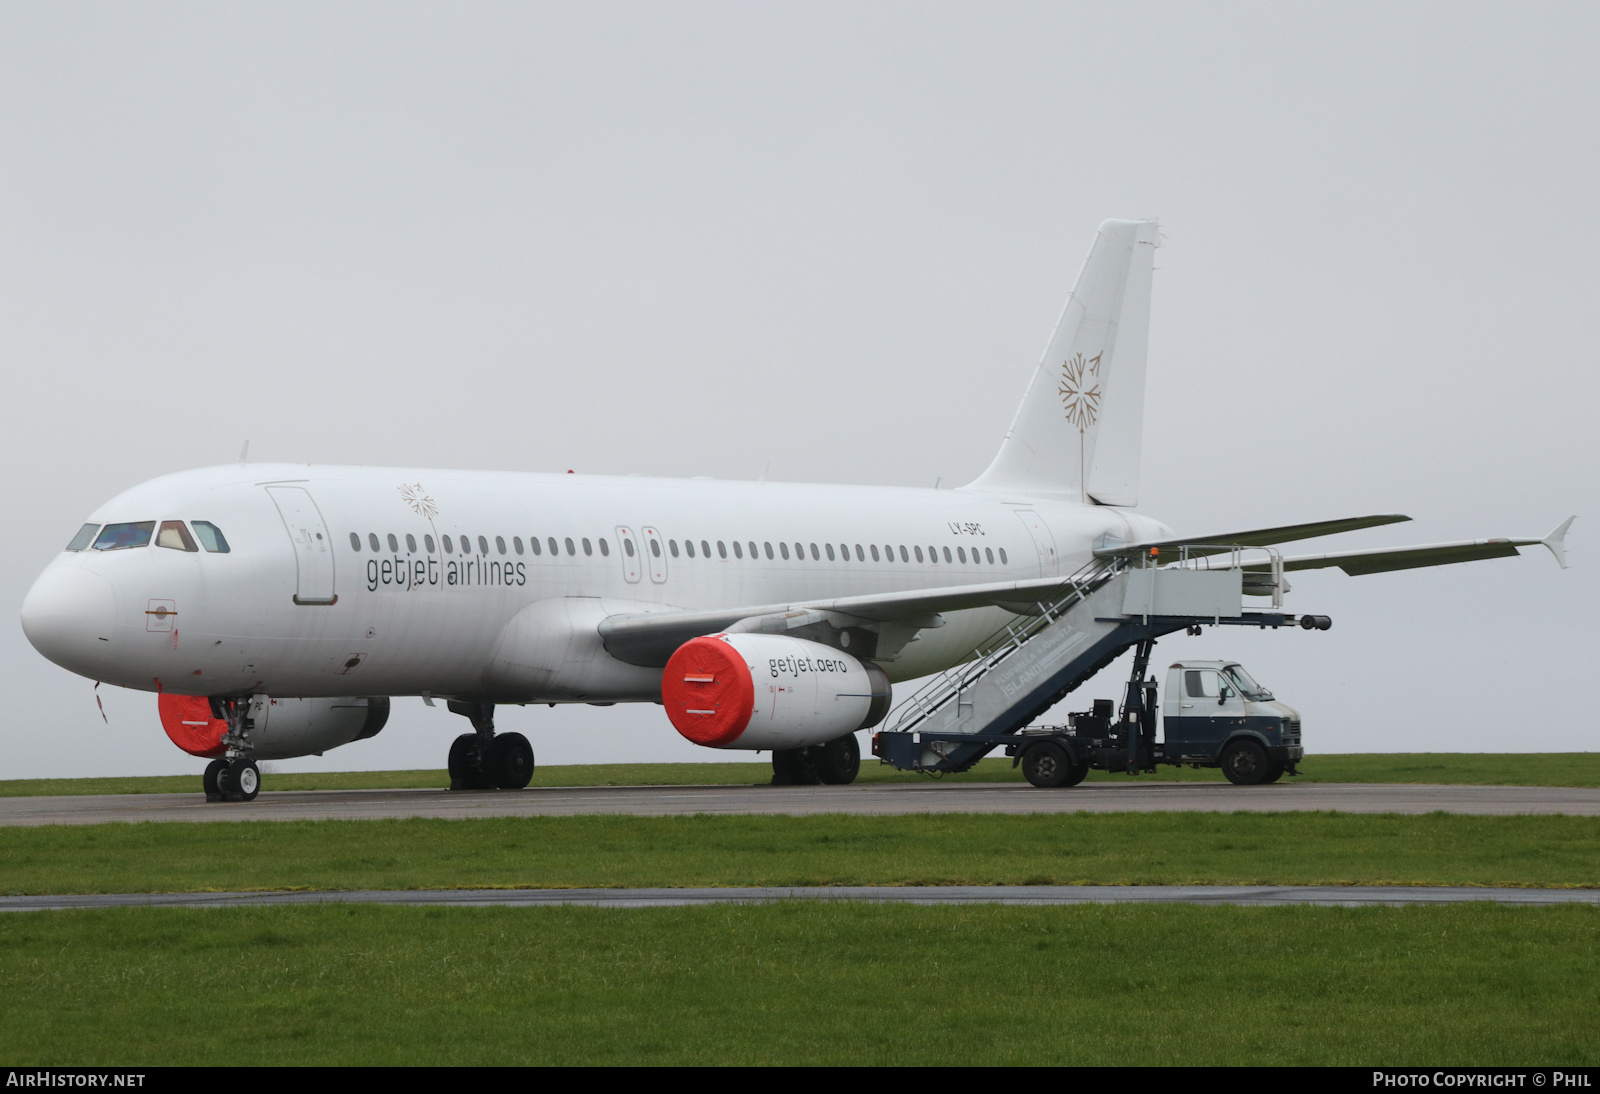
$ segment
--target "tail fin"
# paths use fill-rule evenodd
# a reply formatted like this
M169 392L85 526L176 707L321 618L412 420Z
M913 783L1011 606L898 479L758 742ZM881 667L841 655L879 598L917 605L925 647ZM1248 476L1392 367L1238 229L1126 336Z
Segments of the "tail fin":
M1568 568L1565 552L1565 537L1571 525L1576 519L1576 514L1568 518L1547 536L1539 542L1551 551L1562 569Z
M1106 505L1137 505L1153 252L1160 242L1156 221L1107 221L1102 223L1067 304L996 458L970 488L1030 496L1065 497Z

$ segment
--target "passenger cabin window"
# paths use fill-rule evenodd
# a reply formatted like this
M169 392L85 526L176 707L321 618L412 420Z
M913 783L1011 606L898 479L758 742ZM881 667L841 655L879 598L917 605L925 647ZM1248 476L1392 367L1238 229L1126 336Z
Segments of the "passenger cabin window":
M404 534L408 552L415 554L417 550L417 543L413 534L409 533Z
M998 550L1001 565L1007 565L1008 561L1005 549L1003 547Z
M368 540L370 548L373 552L379 552L381 548L378 538L375 533L368 533Z
M81 551L86 549L94 542L96 534L101 526L97 524L90 523L82 526L67 546L66 551Z
M924 561L922 549L920 545L914 546L915 560L920 563Z
M953 557L950 548L947 546L942 549L943 556L946 563L953 563Z
M390 553L398 554L399 546L396 536L392 533L387 533L386 538Z
M597 538L597 544L603 557L609 557L610 551L608 541L603 537Z
M902 563L908 563L910 559L905 545L900 545L899 549L900 557Z
M650 539L649 544L653 556L659 558L661 555L661 550L659 542L654 539ZM672 548L673 557L677 557L677 552L674 540L668 543Z
M780 542L779 549L783 560L788 560L790 556L789 548L786 542Z
M865 561L866 556L862 545L858 543L855 546L855 553L858 561Z
M435 541L431 535L425 534L423 538L424 545L428 554L434 554L436 551Z
M696 557L696 550L693 541L686 540L684 545L686 554L690 558Z
M549 552L553 557L559 555L559 548L555 537L547 537L547 543ZM570 548L570 539L568 542Z
M804 560L805 554L804 545L798 542L794 543L794 552L797 560Z
M672 558L678 558L680 554L678 545L676 540L668 540L668 547Z
M570 556L576 556L576 550L573 539L567 536L564 541L567 553Z
M488 543L486 537L479 535L477 539L480 554L487 555L489 552Z
M155 528L155 521L107 524L93 543L93 550L104 551L143 547L148 546Z
M764 542L764 554L768 560L772 560L774 557L774 551L771 542Z
M825 545L826 555L829 562L835 561L835 550L833 545L830 543Z
M742 545L740 541L733 541L733 551L736 559L742 559L744 556Z
M985 548L985 552L986 560L989 564L993 565L995 561L994 553L992 548Z
M821 557L817 544L813 542L810 545L810 550L811 556L814 561L820 561Z
M725 560L728 556L727 549L724 541L717 541L717 548L719 557Z
M453 553L454 550L453 539L451 535L446 534L442 538L442 543L445 553Z
M529 546L533 554L536 556L542 555L542 548L541 541L536 537L530 537L529 542Z
M756 544L754 541L750 541L747 546L748 546L749 557L753 560L758 558L758 549Z
M514 536L512 539L513 548L516 554L521 555L524 553L524 547L523 542L520 537Z
M460 548L463 554L472 554L472 549L471 540L465 535L461 535L459 539Z
M353 551L360 553L361 548L361 543L359 535L353 532L350 535L350 540Z
M497 535L494 540L498 553L502 555L506 554L506 544L503 537Z
M880 562L880 555L878 546L874 543L870 549L872 562Z
M193 553L199 550L182 521L163 521L156 535L156 546Z
M709 559L711 555L711 550L708 541L702 540L700 544L702 555Z

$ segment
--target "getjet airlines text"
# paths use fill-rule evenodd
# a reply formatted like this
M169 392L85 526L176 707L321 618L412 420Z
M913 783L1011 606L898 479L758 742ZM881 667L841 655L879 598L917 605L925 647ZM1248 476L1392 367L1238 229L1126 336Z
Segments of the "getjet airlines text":
M382 585L404 590L416 589L443 584L447 586L526 585L525 564L479 558L462 560L450 559L443 562L435 557L405 560L396 556L391 559L367 561L367 588L374 592Z

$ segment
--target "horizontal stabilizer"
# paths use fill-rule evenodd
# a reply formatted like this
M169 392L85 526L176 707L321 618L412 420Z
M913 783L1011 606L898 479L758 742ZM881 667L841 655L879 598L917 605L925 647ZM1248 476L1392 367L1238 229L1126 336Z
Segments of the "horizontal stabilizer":
M1102 557L1142 555L1153 549L1166 549L1187 546L1191 557L1223 553L1235 547L1261 547L1409 521L1409 515L1386 514L1348 518L1207 536L1188 536L1156 541L1145 541L1129 544L1108 544L1095 550L1096 555Z

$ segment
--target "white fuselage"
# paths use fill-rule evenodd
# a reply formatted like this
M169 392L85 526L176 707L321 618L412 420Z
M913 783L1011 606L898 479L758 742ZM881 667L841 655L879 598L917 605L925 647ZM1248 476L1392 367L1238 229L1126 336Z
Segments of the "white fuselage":
M1156 522L1117 509L972 491L298 465L234 465L174 474L130 489L89 516L97 524L174 520L211 522L227 537L228 553L145 547L64 552L40 575L24 606L24 628L39 651L75 673L124 687L189 694L298 696L427 695L522 701L646 701L659 699L660 669L626 664L608 656L594 627L606 616L652 611L795 603L823 598L1065 575L1088 562L1100 536L1128 542L1167 531ZM987 607L951 613L883 666L898 681L960 663L1010 613ZM513 618L526 648L530 626L540 652L512 678L491 668ZM296 529L282 499L308 495L315 511Z

